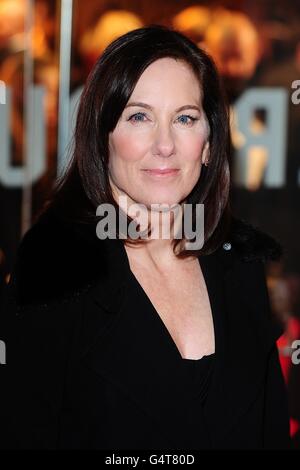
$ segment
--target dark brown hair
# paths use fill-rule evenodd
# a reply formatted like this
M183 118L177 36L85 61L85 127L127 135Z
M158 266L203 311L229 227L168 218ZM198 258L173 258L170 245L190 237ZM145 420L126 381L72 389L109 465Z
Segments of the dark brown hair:
M112 203L118 212L119 208L113 196L108 177L108 161L109 157L108 144L109 133L113 131L141 75L147 67L157 59L167 57L185 61L191 67L198 79L203 98L202 106L207 118L210 129L210 161L207 167L203 165L199 179L192 191L186 199L186 203L193 204L193 213L196 204L203 203L205 208L204 217L205 238L203 248L194 252L182 250L178 256L182 257L209 253L219 247L225 240L229 229L230 215L229 203L230 181L229 163L228 159L230 146L229 115L227 102L215 64L209 55L184 35L173 29L156 24L133 30L123 35L109 44L95 64L87 80L80 100L74 138L74 148L72 157L67 170L56 186L50 205L58 210L64 217L84 223L95 223L100 219L96 215L96 207L103 203ZM176 246L183 241L175 238L173 248L175 254ZM139 239L133 243L146 241ZM128 223L133 220L128 216Z

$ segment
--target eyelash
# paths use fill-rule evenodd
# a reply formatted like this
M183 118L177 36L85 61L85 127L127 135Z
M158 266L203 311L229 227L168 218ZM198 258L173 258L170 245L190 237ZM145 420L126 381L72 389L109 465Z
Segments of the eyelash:
M192 122L192 123L199 120L199 118L196 118L192 116L184 114L185 115L180 115L179 118L184 116L185 117L189 118ZM146 114L141 112L137 112L139 113L135 113L128 118L128 121L131 121L132 118L138 115L140 115L146 117ZM188 125L188 123L183 123L183 125ZM143 121L134 121L137 122L145 122Z

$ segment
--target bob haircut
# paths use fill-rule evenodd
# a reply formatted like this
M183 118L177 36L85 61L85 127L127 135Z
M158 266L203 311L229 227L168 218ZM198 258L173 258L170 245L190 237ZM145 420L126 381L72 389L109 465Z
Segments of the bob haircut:
M128 32L110 43L96 62L88 77L80 100L74 136L73 152L66 171L58 180L46 207L51 206L64 218L82 223L97 223L96 208L103 203L113 204L118 215L120 208L113 196L108 175L108 167L109 151L108 147L109 133L113 131L141 75L149 65L158 59L168 57L183 61L190 66L199 82L199 90L202 95L202 104L209 126L210 162L207 167L203 165L199 179L185 201L192 205L192 219L194 224L196 204L204 204L204 244L200 250L176 250L176 245L185 241L184 237L173 240L173 251L179 252L175 255L181 258L193 255L207 254L215 250L225 241L230 227L231 213L229 206L230 178L229 160L230 140L228 104L216 66L210 56L180 32L162 25L153 24ZM126 243L143 243L147 241L141 238L134 240L127 238ZM133 220L126 214L128 224Z

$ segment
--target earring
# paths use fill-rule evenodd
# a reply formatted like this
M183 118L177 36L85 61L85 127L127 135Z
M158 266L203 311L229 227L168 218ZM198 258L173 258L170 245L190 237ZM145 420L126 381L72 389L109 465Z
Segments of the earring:
M205 160L204 163L205 166L207 167L209 163L209 161L207 160Z

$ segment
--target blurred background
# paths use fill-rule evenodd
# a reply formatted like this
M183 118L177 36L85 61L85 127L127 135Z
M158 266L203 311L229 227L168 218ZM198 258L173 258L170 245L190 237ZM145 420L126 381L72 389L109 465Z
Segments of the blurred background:
M267 279L273 313L282 322L285 332L278 341L281 364L288 389L290 409L290 430L294 446L300 449L300 364L300 354L295 355L295 341L300 340L300 50L300 0L225 1L145 0L0 0L0 290L8 280L15 258L17 246L22 236L31 225L46 199L57 176L62 172L70 154L72 132L76 115L76 107L85 81L93 63L111 41L130 30L153 23L171 26L185 34L212 55L223 78L231 108L231 131L232 135L231 170L233 183L232 204L235 214L274 236L284 247L284 255L281 261L269 263L267 267Z

